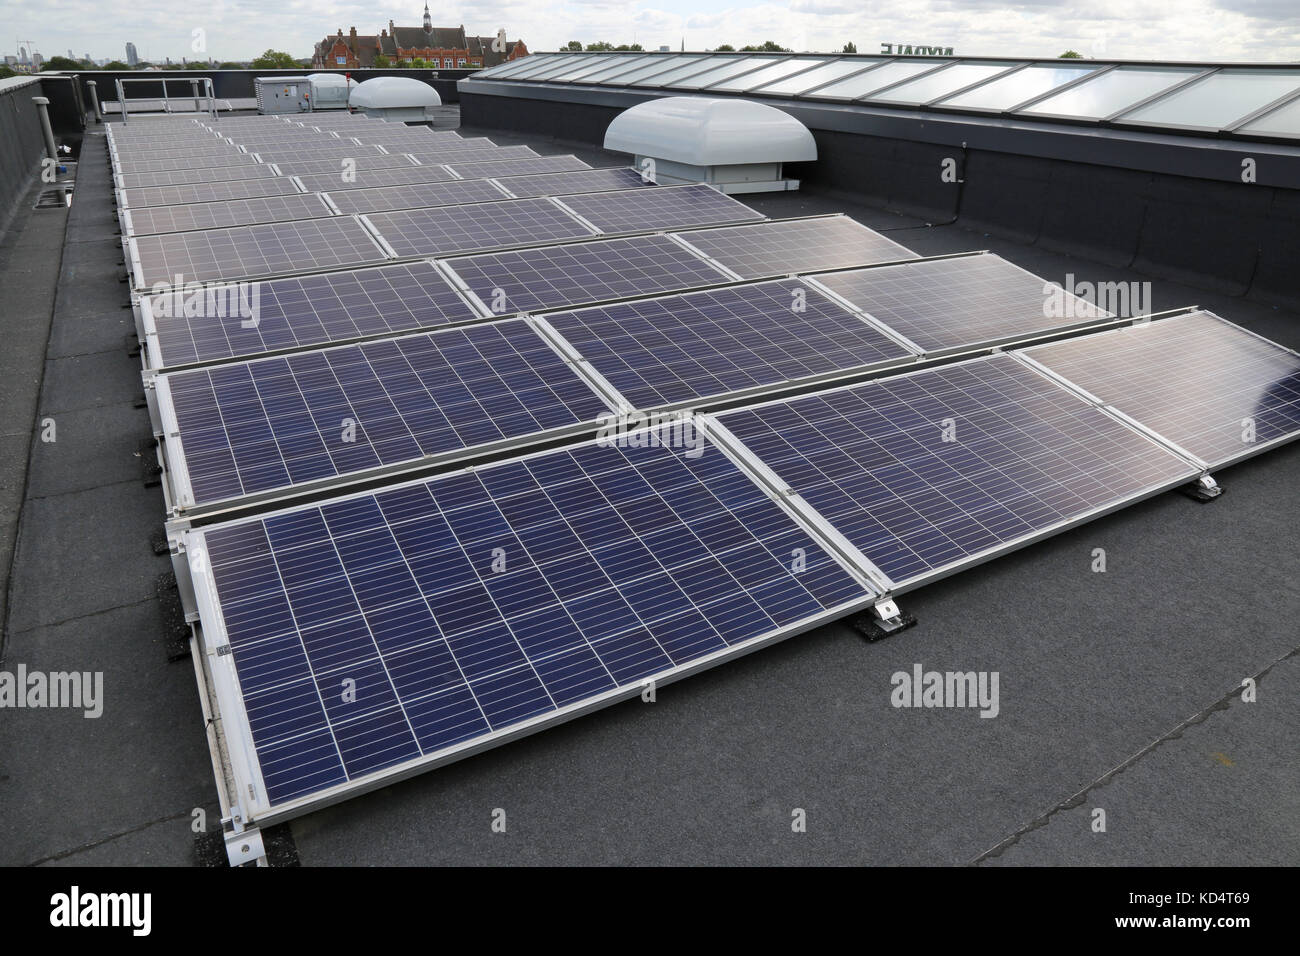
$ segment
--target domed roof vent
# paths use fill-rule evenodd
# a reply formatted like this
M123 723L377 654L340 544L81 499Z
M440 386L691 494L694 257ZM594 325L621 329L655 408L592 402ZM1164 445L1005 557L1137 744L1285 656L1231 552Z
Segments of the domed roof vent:
M366 80L358 85L350 94L350 105L355 109L360 109L370 116L392 121L421 121L427 118L427 109L441 104L440 96L432 86L410 77L384 76Z
M636 166L660 183L706 182L727 193L798 189L799 181L783 179L782 163L815 161L818 153L811 132L795 118L774 107L742 99L681 96L651 100L630 108L614 119L606 130L604 148L634 154Z

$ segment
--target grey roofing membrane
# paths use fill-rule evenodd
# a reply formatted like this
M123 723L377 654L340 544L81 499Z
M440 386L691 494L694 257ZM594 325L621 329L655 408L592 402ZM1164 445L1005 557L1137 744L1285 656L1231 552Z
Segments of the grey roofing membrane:
M1298 649L1300 448L1294 444L1217 473L1228 493L1205 506L1171 492L904 596L918 627L871 645L844 623L828 626L659 691L655 703L631 702L290 822L302 864L1172 864L1300 862ZM109 173L101 132L90 130L83 148L72 208L35 211L27 201L0 248L0 277L17 309L5 310L0 392L6 412L0 447L0 573L12 562L4 602L3 668L104 671L104 715L94 720L70 710L6 710L0 717L0 862L4 864L195 864L191 813L201 807L214 828L219 814L192 666L167 661L155 581L170 565L149 546L163 513L160 490L141 483L138 449L150 434L147 412L136 406L140 367L122 345L131 325L110 204ZM746 199L771 217L843 211L923 255L986 248L1049 280L1148 278L973 232L798 192ZM891 674L924 669L999 672L999 714L987 720L972 710L891 707ZM1285 345L1300 348L1300 315L1155 279L1153 309L1197 304ZM54 418L58 441L41 442L38 424ZM1245 677L1258 681L1256 703L1239 699ZM578 154L596 166L619 158L587 149ZM1106 833L1089 826L1096 807L1107 810ZM1096 547L1106 549L1107 572L1091 571ZM790 828L794 810L806 810L807 832ZM531 140L543 155L574 149ZM497 808L506 811L506 833L491 829ZM505 145L522 139L480 130Z

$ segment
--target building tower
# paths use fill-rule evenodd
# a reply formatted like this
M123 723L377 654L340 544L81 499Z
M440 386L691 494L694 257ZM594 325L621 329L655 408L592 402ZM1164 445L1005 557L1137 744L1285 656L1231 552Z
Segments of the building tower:
M424 8L423 25L423 29L426 34L431 33L432 29L432 24L431 15L427 3L426 3Z

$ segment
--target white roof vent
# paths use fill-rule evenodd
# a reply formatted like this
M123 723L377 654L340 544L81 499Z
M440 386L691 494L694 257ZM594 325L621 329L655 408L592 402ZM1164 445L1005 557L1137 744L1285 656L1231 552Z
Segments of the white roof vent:
M368 115L392 121L425 120L427 108L441 105L441 100L436 90L430 85L409 77L385 76L366 80L358 85L351 93L350 104L354 109L361 109Z
M611 121L604 140L605 149L634 154L638 168L653 172L653 178L659 183L707 182L728 193L798 189L798 181L782 179L782 163L813 161L817 158L816 144L807 128L793 117L772 106L735 98L682 97L659 98L630 108Z

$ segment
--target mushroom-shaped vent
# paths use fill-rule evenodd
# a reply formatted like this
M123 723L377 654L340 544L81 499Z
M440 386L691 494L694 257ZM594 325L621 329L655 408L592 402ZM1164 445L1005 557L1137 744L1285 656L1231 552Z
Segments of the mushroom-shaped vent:
M817 158L816 145L809 130L792 116L772 106L735 98L683 97L662 98L641 103L624 111L609 124L604 141L605 149L703 167L812 161Z
M432 86L409 77L385 76L366 80L358 85L351 93L350 105L355 108L378 110L424 108L442 104L439 95Z

